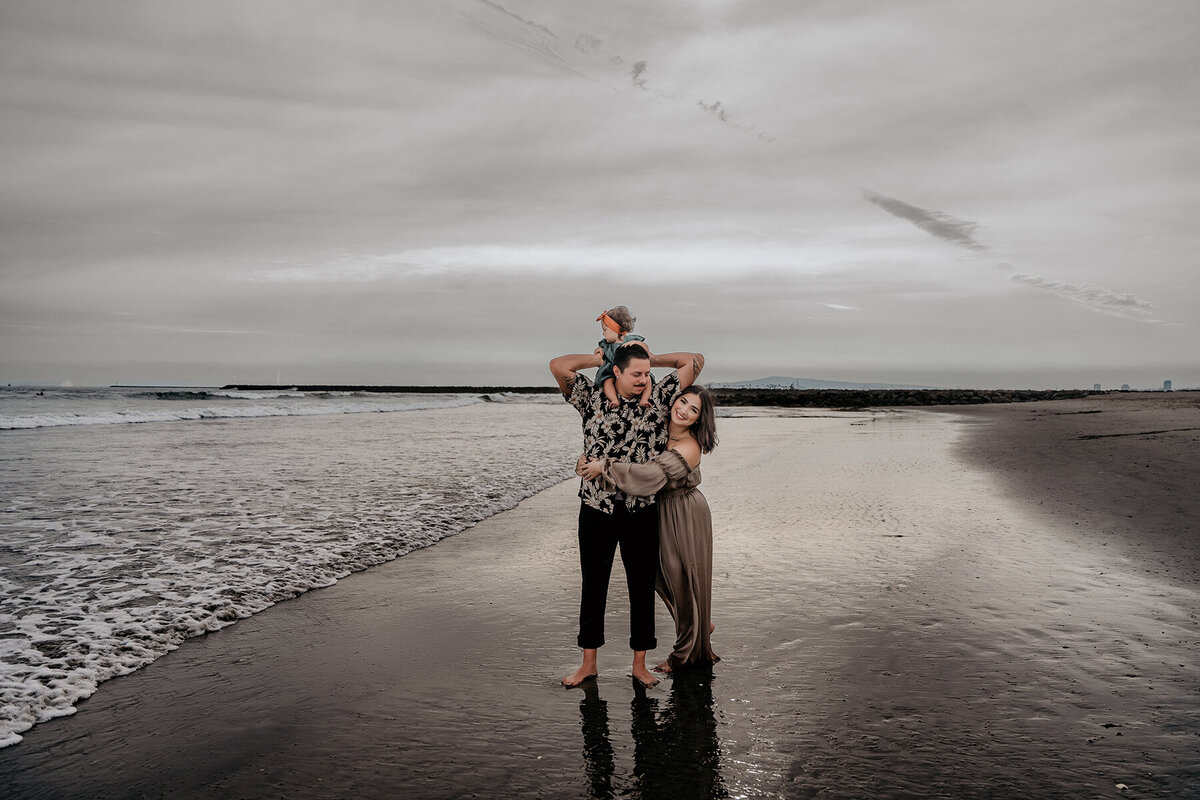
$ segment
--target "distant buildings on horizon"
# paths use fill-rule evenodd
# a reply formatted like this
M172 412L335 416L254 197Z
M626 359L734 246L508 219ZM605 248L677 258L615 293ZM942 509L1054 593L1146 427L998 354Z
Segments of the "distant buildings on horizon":
M1168 379L1163 381L1162 391L1167 392L1173 391L1173 381ZM1131 391L1130 385L1127 383L1121 385L1120 391ZM1101 383L1095 383L1093 387L1093 391L1103 391Z
M772 376L764 378L732 382L715 382L708 384L709 388L720 389L842 389L865 390L912 389L938 389L942 387L880 383L864 383L777 376Z
M739 381L708 383L709 388L720 389L843 389L866 390L931 390L948 388L923 385L876 383L863 383L780 376L771 376L763 378ZM1159 391L1154 389L1143 389L1135 390L1127 383L1123 383L1119 390L1124 392L1137 391ZM1163 380L1161 391L1173 391L1173 380ZM1092 390L1098 392L1105 391L1101 383L1095 383Z

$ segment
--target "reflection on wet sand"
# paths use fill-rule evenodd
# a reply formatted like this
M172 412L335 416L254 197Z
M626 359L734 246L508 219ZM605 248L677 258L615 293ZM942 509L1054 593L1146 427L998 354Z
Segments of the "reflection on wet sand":
M610 738L607 702L600 697L596 680L588 680L581 686L585 696L580 703L584 765L591 797L603 800L613 797L613 777L615 770L613 750Z
M590 681L582 687L584 696L580 703L584 766L590 797L603 800L616 796L652 799L686 798L690 800L729 797L720 772L721 753L717 737L712 688L712 672L711 668L678 674L672 678L664 707L660 708L660 698L634 681L630 724L634 750L634 760L631 779L623 780L616 776L616 761L610 732L607 701L601 698L598 682Z

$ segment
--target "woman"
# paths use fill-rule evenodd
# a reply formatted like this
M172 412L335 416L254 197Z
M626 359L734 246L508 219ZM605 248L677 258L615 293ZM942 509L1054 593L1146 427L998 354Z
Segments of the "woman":
M712 663L718 660L711 647L710 636L713 629L711 620L712 532L711 515L705 496L699 491L701 454L711 452L717 444L712 397L706 389L693 385L683 390L672 405L668 430L668 449L651 462L638 464L608 459L591 459L583 466L582 475L587 479L603 481L628 494L646 496L657 493L660 524L660 561L656 588L676 623L676 638L673 652L655 671L667 673L686 667Z

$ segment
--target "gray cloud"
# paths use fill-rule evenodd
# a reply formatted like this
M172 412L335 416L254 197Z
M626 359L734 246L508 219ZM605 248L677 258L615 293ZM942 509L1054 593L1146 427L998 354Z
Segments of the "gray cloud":
M1122 317L1143 319L1155 310L1152 303L1131 294L1083 283L1070 283L1051 280L1034 275L1019 272L1009 275L1011 281L1034 287L1073 301L1099 312L1106 313Z
M1011 264L1003 262L994 265L996 269L1010 273L1008 279L1072 301L1098 312L1126 318L1155 322L1163 321L1146 319L1146 315L1153 313L1153 306L1150 302L1128 293L1084 283L1068 283L1021 272L1014 272ZM895 216L905 219L934 236L955 245L976 251L983 251L989 249L975 240L974 235L979 226L976 222L958 219L942 212L928 210L864 189L863 194L865 199Z
M979 226L976 222L958 219L942 212L924 209L864 188L862 194L866 200L878 206L894 216L907 220L917 227L938 238L955 245L978 251L988 249L974 239L974 235Z
M597 52L600 48L602 44L602 40L594 36L587 34L580 34L576 39L575 46L579 51L590 54Z
M458 16L474 25L489 35L531 54L541 60L572 71L577 71L565 55L562 40L547 27L515 14L503 6L490 0L474 0L470 3L458 3L452 9Z
M654 91L647 83L648 64L644 59L636 61L626 69L627 60L616 52L603 52L603 40L587 32L576 36L573 48L568 47L549 27L515 13L493 0L456 0L455 14L488 34L529 53L541 60L583 76L594 78L600 74L616 72L627 77L633 86L651 93L660 101L677 103L680 98ZM727 108L719 101L708 103L698 99L697 104L721 123L751 134L763 141L774 142L775 138L765 134L757 125L738 122L730 118Z
M731 119L727 109L720 100L708 104L703 100L698 100L696 104L714 116L720 122L731 127L753 134L757 138L767 142L775 142L776 138L766 134L754 124L742 124Z
M550 29L545 26L524 18L510 11L503 6L490 0L478 0L482 3L495 9L501 13L510 17L535 30L543 32L553 37L557 38Z
M728 122L727 114L720 101L715 101L710 104L706 104L702 99L697 103L701 107L717 116L718 119L723 122Z
M643 60L633 64L631 71L631 75L633 83L641 88L646 88L646 79L642 77L647 70L647 63Z

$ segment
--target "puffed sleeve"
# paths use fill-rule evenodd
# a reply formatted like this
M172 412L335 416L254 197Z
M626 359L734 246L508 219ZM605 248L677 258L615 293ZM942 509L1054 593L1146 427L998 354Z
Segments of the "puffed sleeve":
M675 450L668 450L649 462L640 464L608 459L599 479L610 488L616 488L629 495L638 496L652 496L664 487L669 480L677 479L686 475L689 468L683 457Z

